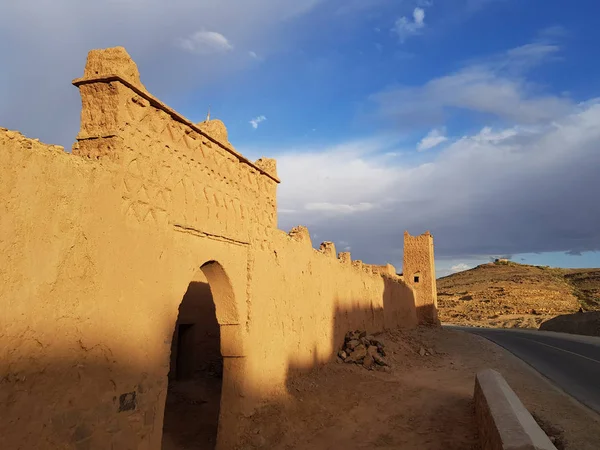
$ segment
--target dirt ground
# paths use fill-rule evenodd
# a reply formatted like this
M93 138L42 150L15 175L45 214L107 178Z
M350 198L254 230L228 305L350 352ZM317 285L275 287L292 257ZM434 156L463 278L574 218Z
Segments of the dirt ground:
M166 402L162 446L162 450L210 450L215 448L219 412L221 379L217 377L205 376L206 377L183 381L170 381Z
M252 449L256 448L312 450L345 449L415 449L464 450L480 448L474 419L472 399L475 373L483 368L493 368L501 372L539 422L556 441L559 449L597 450L600 439L600 417L573 400L516 357L481 337L453 330L423 328L405 332L394 332L376 336L386 343L387 359L392 367L391 371L370 371L353 364L333 363L291 377L288 384L289 399L276 404L265 405L242 424L246 432L244 442L237 449Z

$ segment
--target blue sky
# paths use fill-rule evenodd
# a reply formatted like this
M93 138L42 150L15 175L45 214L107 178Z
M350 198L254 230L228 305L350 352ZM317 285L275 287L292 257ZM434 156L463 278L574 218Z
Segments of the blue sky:
M323 240L334 240L339 250L350 248L354 257L372 263L393 262L400 270L404 229L416 234L430 229L435 238L438 275L443 275L509 254L514 261L568 267L600 267L600 207L596 197L600 189L600 64L597 57L600 30L596 23L600 7L595 1L582 0L570 5L558 0L295 0L106 0L83 4L75 0L22 0L4 5L0 25L0 50L4 56L0 74L0 125L69 148L78 129L79 97L69 81L81 75L88 49L123 44L138 64L144 84L155 95L193 121L204 120L207 110L227 124L231 143L248 157L275 156L282 181L279 190L279 223L282 230L300 224L308 225L316 247Z

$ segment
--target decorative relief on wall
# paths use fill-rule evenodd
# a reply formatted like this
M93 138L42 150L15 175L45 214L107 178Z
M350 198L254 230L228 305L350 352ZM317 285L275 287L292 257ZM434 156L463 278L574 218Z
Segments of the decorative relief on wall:
M123 164L123 211L134 223L155 225L176 224L210 234L226 236L240 241L265 240L268 229L276 226L276 187L278 182L275 161L263 157L254 164L234 150L227 138L227 130L222 122L214 120L193 124L150 95L140 83L121 78L118 74L114 77L94 79L86 78L73 82L81 89L83 109L82 117L90 117L88 129L95 132L94 136L80 133L79 148L86 147L81 156L108 157ZM116 132L120 146L99 151L103 141L114 137ZM104 123L111 128L112 135L108 137L103 129Z

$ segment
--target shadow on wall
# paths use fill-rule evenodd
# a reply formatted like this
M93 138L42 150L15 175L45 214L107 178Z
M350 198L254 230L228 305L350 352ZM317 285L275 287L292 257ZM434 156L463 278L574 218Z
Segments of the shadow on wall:
M73 347L66 346L67 339L49 344L38 341L29 347L29 341L22 336L19 358L3 357L0 361L0 407L2 411L0 426L0 449L27 449L71 448L78 450L105 449L179 450L184 448L207 449L215 449L219 420L223 373L220 332L213 295L224 295L218 290L220 279L210 285L203 271L199 269L180 300L176 323L172 315L152 314L152 325L146 338L153 353L149 353L121 336L104 334L104 330L91 333L85 322L79 323L79 337L72 337ZM70 338L74 330L65 327L62 332ZM211 273L214 264L208 263L203 268ZM171 347L170 361L166 350Z
M41 355L30 356L28 364L21 363L17 372L3 363L0 369L0 403L3 419L0 428L0 449L28 449L67 448L79 450L114 448L119 449L139 448L145 450L181 450L189 447L199 450L215 449L219 420L223 367L220 349L220 328L216 318L214 301L209 284L201 279L203 275L200 270L194 280L190 283L181 303L175 328L170 322L165 326L172 330L173 339L163 342L171 345L171 362L148 359L142 364L133 364L136 348L128 349L132 357L128 362L116 360L107 344L99 344L93 348L87 348L79 341L80 348L87 351L84 355L72 349L55 347L43 349ZM166 396L163 430L157 429L162 412L165 390ZM157 376L166 363L170 366L168 377ZM162 329L164 324L160 320L156 322L156 330ZM123 341L119 344L127 349L129 342ZM95 336L85 336L92 341Z
M220 327L216 318L216 311L210 287L200 270L189 286L179 307L179 312L172 339L168 390L165 407L162 444L162 450L174 450L192 447L198 450L215 448L218 428L223 374L223 362L220 350Z
M342 348L347 332L356 330L365 331L370 334L376 334L387 330L402 329L410 329L418 326L419 308L402 300L411 289L402 282L386 276L381 276L384 283L383 300L383 308L372 306L368 309L363 307L341 307L339 299L334 302L335 306L331 326L332 330L331 337L331 354L318 356L317 348L313 348L313 354L312 363L300 363L289 359L286 379L289 394L289 382L297 376L304 374L326 363L334 362L337 357L337 352ZM351 304L360 305L359 298ZM430 306L428 305L420 308L430 310Z
M152 393L153 389L167 389L149 375L153 369L147 366L116 364L110 360L111 355L102 348L92 349L86 358L79 358L71 349L53 348L51 353L47 352L43 359L33 357L27 365L21 365L18 372L13 372L7 367L0 382L0 404L5 418L0 434L0 449L15 449L71 448L76 449L100 448L97 443L104 442L105 448L139 448L150 448L148 431L152 429L156 412L157 395ZM129 384L125 390L117 390L114 380L119 380L120 384ZM77 396L65 386L78 386ZM136 440L128 441L128 436L136 436ZM38 380L53 381L44 383Z
M320 353L316 343L312 349L312 359L300 361L294 358L288 361L285 383L286 395L266 401L250 416L242 417L240 421L238 449L257 448L288 448L284 443L288 431L298 433L301 429L306 429L308 440L319 427L331 425L336 419L327 414L327 423L320 423L322 417L312 417L313 408L320 413L327 409L332 410L332 398L345 395L342 391L345 386L336 386L334 391L328 393L328 398L306 398L307 393L298 389L298 383L305 379L320 384L320 371L327 363L334 364L347 332L351 330L366 330L372 333L382 329L385 320L383 308L344 308L336 307L332 323L332 350L330 354ZM341 442L334 442L332 448L342 448ZM322 407L314 408L314 402L323 402ZM335 413L343 416L346 411L340 410ZM358 299L351 303L358 304ZM310 448L301 446L297 448Z
M356 330L365 331L370 334L376 334L387 330L402 329L411 329L418 325L417 317L419 317L420 309L430 312L431 306L427 305L417 308L402 301L405 295L404 291L410 289L406 285L384 276L383 308L379 307L364 308L358 307L345 308L340 306L340 302L336 300L332 323L331 354L319 356L316 348L313 349L312 364L299 363L292 360L288 361L288 380L299 374L305 373L326 363L334 362L348 332ZM353 304L360 304L356 300Z
M363 298L346 299L336 298L331 300L332 307L331 322L327 325L330 330L323 330L322 336L328 336L329 342L314 342L310 351L310 356L305 358L306 348L297 355L288 358L285 379L285 394L264 401L252 412L239 418L237 431L239 438L237 448L252 448L263 447L267 443L261 441L265 436L270 444L276 444L283 437L277 435L282 429L284 417L283 411L297 393L294 387L294 381L318 369L328 363L333 363L348 331L357 329L375 333L388 328L396 329L400 323L407 328L413 328L418 324L414 303L406 301L407 293L412 294L411 289L402 282L390 277L382 276L384 284L382 301L373 301L370 308L355 306L366 304ZM266 425L270 430L264 435L257 436L256 431ZM354 305L349 307L340 305Z
M393 377L378 368L371 372L352 364L335 363L337 352L342 348L347 331L364 330L377 337L385 315L384 308L337 308L334 316L332 337L333 351L326 361L314 346L312 361L288 362L286 381L287 396L267 402L251 417L242 417L242 429L239 448L309 449L320 448L425 448L436 450L462 450L466 448L477 448L477 431L473 417L472 389L461 392L439 385L438 375L412 376L409 369L416 364L432 364L425 360L411 361L405 371L400 360L394 359ZM334 367L324 367L327 362Z
M21 360L11 367L5 365L0 372L0 403L5 414L0 431L0 448L22 449L53 448L97 449L104 448L138 448L142 450L172 450L184 448L191 441L202 442L206 445L194 448L214 448L217 428L220 436L239 436L238 428L244 422L227 393L227 384L222 384L223 369L219 343L221 332L216 317L214 296L228 295L227 289L219 285L220 279L212 277L210 286L200 269L189 285L180 305L176 325L170 316L153 315L151 347L171 346L171 358L163 358L163 350L148 355L125 340L113 335L113 342L109 342L106 336L85 334L85 342L79 340L74 348L62 348L58 344L30 350L27 361ZM347 331L358 329L374 332L399 326L414 327L417 321L414 305L404 300L410 288L400 282L384 276L383 304L369 308L343 308L335 306L328 334L332 347L315 342L311 361L289 359L286 379L291 380L296 376L334 359ZM252 379L247 379L245 395L248 399L261 394ZM226 377L247 376L233 364L225 372ZM123 359L112 352L117 345L128 358ZM242 359L229 357L229 361L235 363ZM158 330L168 330L169 334L164 336Z

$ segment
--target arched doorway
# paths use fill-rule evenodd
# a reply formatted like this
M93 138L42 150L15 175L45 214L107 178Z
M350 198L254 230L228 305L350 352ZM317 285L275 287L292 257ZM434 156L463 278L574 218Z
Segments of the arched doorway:
M210 262L201 267L192 279L180 304L176 323L174 327L171 347L170 368L168 378L168 390L165 406L162 450L214 450L217 442L223 373L223 360L220 349L220 326L217 316L216 304L223 299L233 301L231 289L222 267L217 262Z

